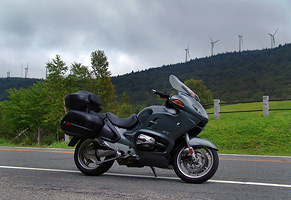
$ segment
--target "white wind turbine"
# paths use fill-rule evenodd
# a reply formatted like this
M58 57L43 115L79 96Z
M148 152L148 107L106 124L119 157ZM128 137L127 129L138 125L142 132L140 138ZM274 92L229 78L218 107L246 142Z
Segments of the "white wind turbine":
M277 27L277 30L273 33L275 34L267 33L270 35L271 39L271 47L272 49L275 45L275 37L274 39L276 32L277 34L278 29Z
M186 50L185 48L186 54L186 58L185 62L189 61L188 60L188 55L190 60L190 55L189 46L189 42L188 44L188 48Z
M218 42L220 40L217 40L214 42L211 37L209 37L211 41L210 44L211 42L211 56L213 56L213 54L214 44Z
M27 67L23 69L25 70L25 78L28 78L28 63L27 62Z
M243 44L243 37L242 39L243 35L242 33L242 35L238 35L239 39L239 52L241 52Z

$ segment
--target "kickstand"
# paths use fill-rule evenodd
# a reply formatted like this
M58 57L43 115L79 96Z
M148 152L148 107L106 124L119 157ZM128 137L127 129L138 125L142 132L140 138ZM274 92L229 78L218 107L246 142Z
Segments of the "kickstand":
M154 174L155 177L157 177L156 171L154 167L152 166L150 166L151 169Z

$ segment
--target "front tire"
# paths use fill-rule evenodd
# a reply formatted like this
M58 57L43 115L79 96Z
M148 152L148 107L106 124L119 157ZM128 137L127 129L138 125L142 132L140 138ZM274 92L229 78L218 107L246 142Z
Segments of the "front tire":
M96 152L97 149L101 149L100 145L98 145L98 143L92 139L88 139L84 140L81 140L78 144L75 150L74 155L74 160L77 167L81 172L87 175L92 176L98 176L106 172L110 169L114 162L114 160L99 164L99 162L113 157L114 156L101 157L97 157Z
M216 150L206 147L193 147L195 153L196 159L197 160L193 159L192 155L189 152L189 148L184 145L177 149L177 150L174 156L173 163L174 170L178 177L182 179L184 181L190 183L202 183L208 180L214 175L217 170L219 162L219 160L218 155Z

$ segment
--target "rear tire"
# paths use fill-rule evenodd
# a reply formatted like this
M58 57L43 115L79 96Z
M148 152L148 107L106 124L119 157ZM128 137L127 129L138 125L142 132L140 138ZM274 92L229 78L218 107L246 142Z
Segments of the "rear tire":
M216 150L206 147L193 147L196 156L196 160L193 159L191 154L190 154L187 146L184 145L177 149L177 150L174 156L173 163L174 170L178 177L182 179L184 181L190 183L202 183L208 180L214 175L217 170L219 162L219 160L218 155Z
M78 144L75 150L74 155L74 160L77 167L81 172L87 175L92 176L98 176L106 172L110 169L114 162L114 160L110 161L100 164L98 164L98 162L103 161L107 159L111 158L114 156L101 157L97 157L96 152L97 149L102 149L101 147L95 140L91 139L87 139L85 140L81 140Z

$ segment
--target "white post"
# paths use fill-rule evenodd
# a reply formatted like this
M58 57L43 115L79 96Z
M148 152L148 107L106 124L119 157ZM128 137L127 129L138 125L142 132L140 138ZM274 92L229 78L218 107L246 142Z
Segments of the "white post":
M216 120L220 119L220 99L215 99L214 102L214 119Z
M69 135L65 134L65 139L64 137L65 142L69 142L69 139L70 141Z
M269 96L263 96L263 116L265 117L269 116Z

